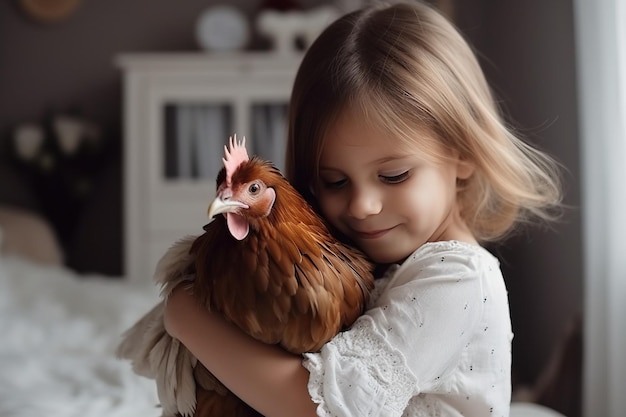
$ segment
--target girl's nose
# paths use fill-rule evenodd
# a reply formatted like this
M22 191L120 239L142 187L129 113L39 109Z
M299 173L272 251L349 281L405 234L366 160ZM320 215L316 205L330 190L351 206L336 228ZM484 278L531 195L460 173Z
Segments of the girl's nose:
M363 219L369 216L380 213L382 206L382 201L379 195L373 190L355 190L352 194L348 208L350 216L357 219Z

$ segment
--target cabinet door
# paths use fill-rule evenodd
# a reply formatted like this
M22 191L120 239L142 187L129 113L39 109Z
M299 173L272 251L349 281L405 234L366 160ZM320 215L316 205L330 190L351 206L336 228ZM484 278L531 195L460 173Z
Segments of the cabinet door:
M162 174L165 181L211 179L215 179L222 166L223 146L225 139L231 135L234 129L234 117L232 103L224 102L220 103L207 100L203 103L179 102L166 104L164 108L163 163L164 172Z
M273 162L279 169L283 169L286 147L287 113L288 106L286 100L256 100L251 102L245 101L241 107L235 103L206 101L200 102L170 102L164 105L164 125L162 142L159 146L163 147L161 176L164 182L173 183L214 180L223 165L224 146L230 136L237 134L240 138L246 135L248 152Z
M251 104L250 130L254 136L253 145L251 151L260 157L273 162L279 169L283 170L286 147L287 113L287 103L278 101L256 101Z

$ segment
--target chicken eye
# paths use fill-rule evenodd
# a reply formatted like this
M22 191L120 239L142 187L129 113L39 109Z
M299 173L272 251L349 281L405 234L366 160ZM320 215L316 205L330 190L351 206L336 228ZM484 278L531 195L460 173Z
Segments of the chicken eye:
M261 189L261 188L259 184L255 182L256 183L252 183L249 187L248 190L250 194L254 195L258 194Z

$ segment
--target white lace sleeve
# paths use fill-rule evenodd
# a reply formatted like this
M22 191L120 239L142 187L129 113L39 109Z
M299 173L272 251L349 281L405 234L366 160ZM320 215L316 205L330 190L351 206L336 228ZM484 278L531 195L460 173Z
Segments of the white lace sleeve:
M348 332L341 333L330 343L324 346L319 354L305 354L304 366L310 371L309 390L314 402L318 403L318 416L401 416L406 405L415 392L416 379L409 371L401 354L391 347L382 335L376 331L372 318L368 316L361 316Z

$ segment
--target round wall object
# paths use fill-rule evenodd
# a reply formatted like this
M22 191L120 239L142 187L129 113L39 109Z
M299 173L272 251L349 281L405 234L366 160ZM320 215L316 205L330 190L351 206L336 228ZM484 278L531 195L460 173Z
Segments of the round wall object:
M199 44L202 48L211 51L231 51L243 49L248 44L250 36L250 30L249 23L246 17L240 10L235 7L227 5L218 5L210 7L201 13L196 23L196 37Z
M70 16L80 4L82 0L19 0L19 4L23 11L30 17L38 21L46 23L51 23L60 21Z

